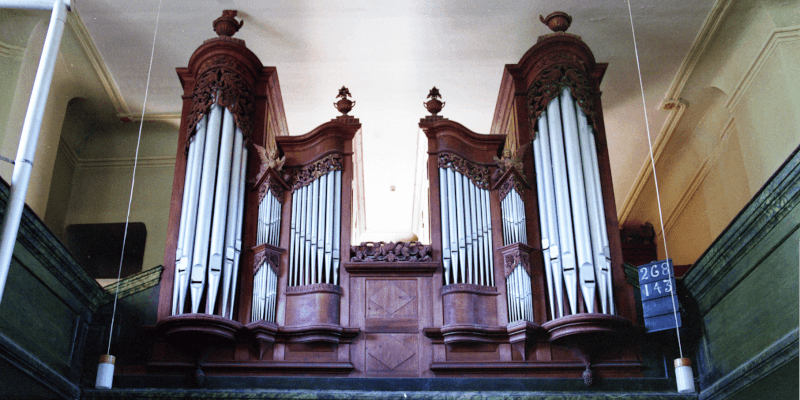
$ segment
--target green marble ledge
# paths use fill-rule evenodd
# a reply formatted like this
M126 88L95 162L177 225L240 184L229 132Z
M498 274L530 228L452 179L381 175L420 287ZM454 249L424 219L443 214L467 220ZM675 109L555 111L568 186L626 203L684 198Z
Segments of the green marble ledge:
M601 400L623 399L628 400L644 399L651 400L669 399L674 400L682 399L691 400L697 399L697 395L683 395L676 393L619 393L585 393L541 392L475 392L453 391L418 391L414 392L392 391L344 391L328 390L324 391L294 390L245 389L233 390L190 389L182 390L144 389L133 389L105 390L85 389L81 399L309 399L344 399L362 400L375 399L400 400L420 400L424 399L439 400Z

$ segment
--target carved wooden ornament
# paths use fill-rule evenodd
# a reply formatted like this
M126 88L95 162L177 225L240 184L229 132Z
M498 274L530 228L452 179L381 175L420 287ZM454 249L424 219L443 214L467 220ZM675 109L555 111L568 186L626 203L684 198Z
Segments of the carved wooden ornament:
M531 275L530 266L530 259L529 254L521 251L517 251L505 255L504 260L504 273L507 278L518 266L522 266L525 269L529 276Z
M252 132L252 124L255 108L253 91L250 85L240 73L244 69L239 63L223 55L208 60L199 68L200 72L192 96L192 106L188 116L188 128L187 149L189 139L194 136L196 124L209 112L211 106L217 102L233 114L236 126L241 130L245 138L249 138Z
M482 189L489 189L489 176L490 178L489 168L484 166L480 166L456 155L451 153L441 153L439 156L439 168L449 168L460 173L468 178L477 186Z
M292 190L296 190L308 185L331 171L342 170L343 164L343 157L339 154L331 154L318 160L311 164L301 168L295 172L293 181Z
M359 245L351 247L351 262L422 262L431 261L432 246L428 245L424 245L419 242L377 242L364 242Z
M253 275L255 275L265 263L274 271L276 275L279 275L278 265L279 263L279 254L268 250L264 250L254 255L253 270Z
M593 89L587 77L585 63L572 53L561 53L554 57L542 59L532 69L541 71L528 90L528 103L531 121L536 121L552 99L559 95L561 88L567 86L580 107L596 130L592 96Z

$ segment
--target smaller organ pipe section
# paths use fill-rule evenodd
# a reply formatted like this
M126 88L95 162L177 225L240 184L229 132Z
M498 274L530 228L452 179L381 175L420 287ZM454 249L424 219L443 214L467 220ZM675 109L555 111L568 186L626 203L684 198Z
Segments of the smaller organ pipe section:
M274 323L275 319L277 292L277 283L278 277L273 266L266 260L260 266L254 276L252 306L251 321L254 322L262 321Z
M486 286L494 286L494 272L492 252L491 221L487 184L483 183L479 186L467 176L458 171L455 163L462 164L466 162L448 154L439 158L440 196L444 275L445 285L464 283Z
M568 87L563 87L559 96L551 101L538 119L538 134L533 143L542 242L551 318L555 319L578 312L578 296L582 297L586 312L614 313L613 296L610 269L610 257L598 163L593 129L586 116L572 96ZM599 310L594 308L599 299Z
M341 169L334 169L327 172L309 182L303 182L301 187L295 187L292 199L292 214L290 226L290 251L289 286L298 286L323 283L339 285L338 279L340 262L341 216L341 185L342 173Z
M527 237L526 226L525 207L524 203L520 195L515 188L512 188L501 202L502 215L503 219L504 245L508 245L514 243L522 243L527 245Z
M533 311L531 282L529 273L519 264L506 279L506 288L508 304L509 318L509 322L513 322L521 320L529 321L533 322Z
M273 246L278 247L279 242L281 215L281 205L278 199L269 191L259 203L257 229L257 245L266 243Z
M521 264L514 268L513 272L506 277L506 288L509 316L509 323L521 320L533 321L533 314L532 293L530 275ZM515 243L527 244L526 220L525 215L525 205L519 192L513 186L501 201L501 210L503 223L504 245L509 245Z
M172 303L172 316L187 313L204 313L233 318L233 306L236 295L236 279L241 249L245 170L247 154L242 131L236 127L233 114L227 109L215 102L208 114L197 125L188 149L182 208L175 258L175 274Z

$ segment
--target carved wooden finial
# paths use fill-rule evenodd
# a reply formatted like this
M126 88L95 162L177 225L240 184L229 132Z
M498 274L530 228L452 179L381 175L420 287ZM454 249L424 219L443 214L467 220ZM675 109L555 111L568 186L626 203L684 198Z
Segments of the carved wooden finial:
M550 14L546 17L540 16L540 21L546 25L555 32L565 32L569 28L572 21L572 17L566 13L561 11L557 11Z
M349 89L344 86L339 90L337 97L341 99L334 103L333 103L335 108L344 115L346 116L348 112L352 110L356 103L347 98L352 96Z
M438 89L434 86L430 91L427 98L431 99L426 102L423 102L423 106L434 116L438 114L442 110L445 105L445 102L440 101L441 95Z
M238 21L234 18L237 16L237 10L223 10L222 16L213 21L213 28L216 33L220 36L226 36L230 37L234 35L243 25L243 21Z

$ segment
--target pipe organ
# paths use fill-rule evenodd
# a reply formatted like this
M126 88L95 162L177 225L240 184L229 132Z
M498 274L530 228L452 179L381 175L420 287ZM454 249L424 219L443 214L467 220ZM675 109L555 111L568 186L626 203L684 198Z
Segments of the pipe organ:
M510 376L517 377L579 377L596 372L605 377L640 377L642 366L632 338L636 318L633 291L625 281L598 85L607 65L597 63L581 38L561 31L542 37L515 65L506 65L490 134L478 134L442 116L438 90L431 90L431 114L418 123L427 140L431 243L405 242L351 243L355 187L361 123L347 114L355 104L344 86L335 107L343 114L303 135L288 137L276 69L264 66L242 41L231 37L241 25L228 10L214 24L220 37L207 40L177 72L185 90L157 327L161 338L155 345L152 362L164 371L194 364L220 375L314 375L362 377ZM565 13L553 13L546 21L561 18L558 28L564 28Z

